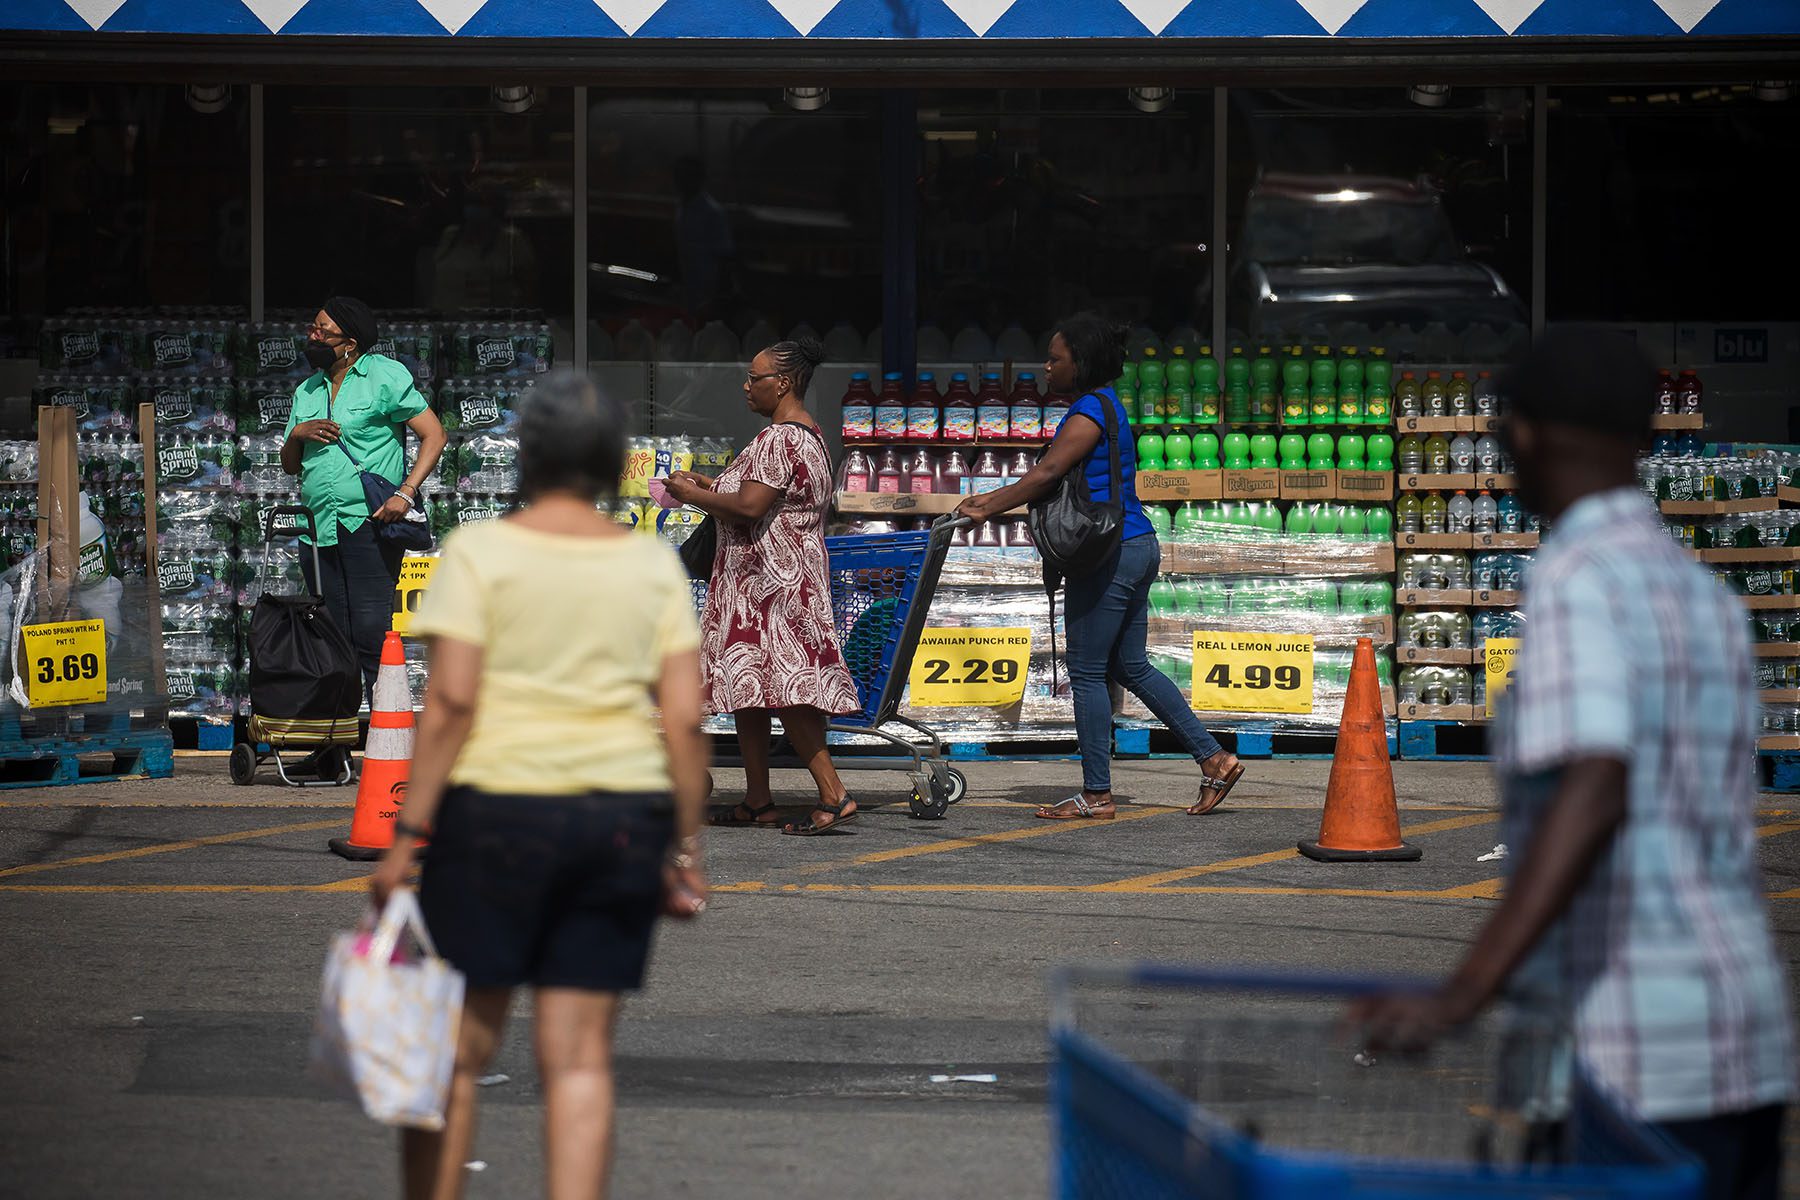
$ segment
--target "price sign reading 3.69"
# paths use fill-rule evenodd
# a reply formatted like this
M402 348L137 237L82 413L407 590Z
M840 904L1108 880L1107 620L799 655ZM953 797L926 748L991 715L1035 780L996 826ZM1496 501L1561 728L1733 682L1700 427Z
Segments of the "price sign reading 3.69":
M1024 695L1029 662L1031 638L1029 628L928 628L922 633L909 676L912 705L919 707L950 707L965 706L1004 707L1019 703Z
M21 630L27 668L27 691L32 708L103 702L107 697L107 672L104 622L97 619L23 626Z
M1198 631L1194 632L1193 705L1198 711L1303 714L1313 711L1313 671L1314 639L1309 635L1297 635Z

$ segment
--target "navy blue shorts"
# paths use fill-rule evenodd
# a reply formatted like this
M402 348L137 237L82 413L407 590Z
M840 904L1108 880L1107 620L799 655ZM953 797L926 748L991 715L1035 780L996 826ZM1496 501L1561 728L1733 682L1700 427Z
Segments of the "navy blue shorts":
M422 871L419 903L438 952L466 976L469 987L565 987L609 992L640 988L661 903L662 864L675 830L669 795L596 792L572 796L503 795L454 786L444 795Z

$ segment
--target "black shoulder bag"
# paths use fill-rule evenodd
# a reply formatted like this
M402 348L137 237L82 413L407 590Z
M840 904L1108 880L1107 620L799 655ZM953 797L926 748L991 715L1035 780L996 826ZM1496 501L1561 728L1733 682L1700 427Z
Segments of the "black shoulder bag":
M1065 578L1091 574L1105 563L1121 546L1124 515L1116 398L1096 392L1104 410L1110 474L1109 500L1097 501L1091 498L1086 475L1086 461L1077 464L1060 479L1049 496L1028 505L1027 526L1042 561L1043 578L1049 603L1052 646L1053 693L1058 689L1055 593Z

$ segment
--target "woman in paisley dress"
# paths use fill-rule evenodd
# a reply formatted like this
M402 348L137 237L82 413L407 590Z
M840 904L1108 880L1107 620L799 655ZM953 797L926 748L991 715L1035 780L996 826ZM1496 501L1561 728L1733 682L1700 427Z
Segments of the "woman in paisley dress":
M702 659L708 711L734 716L747 778L744 801L713 818L719 825L773 825L779 821L769 782L771 713L778 713L789 740L814 777L819 799L806 821L782 825L782 833L811 836L843 825L859 812L828 756L826 729L830 717L859 711L862 703L835 636L823 525L833 492L833 471L822 432L803 404L807 385L824 355L815 339L780 342L754 357L744 385L747 406L772 422L716 480L680 471L667 481L670 495L716 518L718 543L702 624Z

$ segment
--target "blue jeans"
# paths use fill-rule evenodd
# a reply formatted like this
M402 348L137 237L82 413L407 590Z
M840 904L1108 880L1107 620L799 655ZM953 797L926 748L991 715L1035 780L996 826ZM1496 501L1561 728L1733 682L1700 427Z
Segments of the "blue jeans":
M1159 722L1176 734L1198 763L1222 749L1200 722L1175 684L1148 663L1146 647L1149 590L1160 570L1160 545L1153 533L1123 541L1116 556L1087 576L1065 581L1065 628L1068 666L1073 694L1077 736L1081 751L1085 789L1092 792L1109 792L1113 709L1108 681L1115 680L1143 701Z

